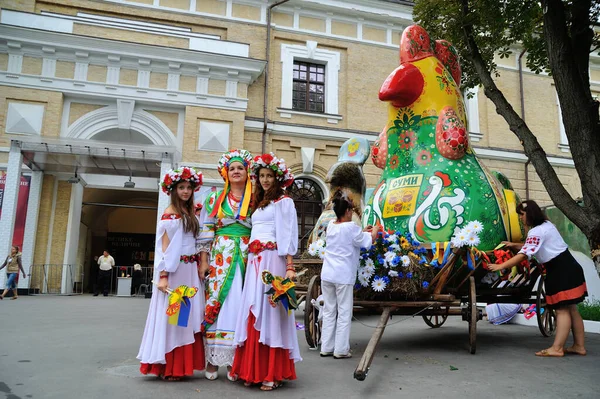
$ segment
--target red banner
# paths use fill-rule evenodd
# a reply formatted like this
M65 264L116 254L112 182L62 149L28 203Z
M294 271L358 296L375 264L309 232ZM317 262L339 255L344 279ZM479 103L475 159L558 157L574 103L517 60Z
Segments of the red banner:
M12 245L16 245L22 250L28 203L30 184L30 176L21 176L17 205L16 217L15 221ZM1 216L4 193L6 176L6 172L2 171L0 175L0 214Z

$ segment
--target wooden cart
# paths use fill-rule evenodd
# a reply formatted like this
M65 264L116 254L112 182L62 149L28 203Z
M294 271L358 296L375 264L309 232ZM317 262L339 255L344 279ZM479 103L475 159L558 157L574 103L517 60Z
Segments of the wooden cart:
M454 249L446 263L430 284L428 291L415 300L397 301L369 301L354 299L354 312L364 314L381 314L380 319L354 373L354 377L361 381L365 379L374 356L375 351L391 315L421 316L427 325L433 328L440 328L450 316L461 316L463 320L468 322L469 332L469 352L475 355L476 347L477 322L483 318L483 310L476 303L501 303L536 304L536 312L539 329L544 336L548 337L554 334L556 317L555 312L547 308L544 286L544 278L540 266L533 266L529 275L519 275L507 280L499 280L490 286L478 283L487 272L479 263L473 270L469 270L466 265L456 266L458 261L464 254L465 249ZM304 321L306 339L309 347L317 349L320 341L321 324L318 320L318 311L311 301L317 299L321 293L319 274L313 274L306 288Z

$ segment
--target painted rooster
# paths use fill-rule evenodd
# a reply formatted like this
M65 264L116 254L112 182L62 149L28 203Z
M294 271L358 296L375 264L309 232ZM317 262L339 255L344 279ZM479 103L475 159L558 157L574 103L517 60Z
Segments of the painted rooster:
M380 89L379 99L388 103L389 114L388 122L372 148L372 159L375 165L383 170L380 183L376 187L363 215L363 225L383 224L384 228L410 233L421 242L449 241L456 230L472 220L483 222L485 230L480 236L482 249L493 249L502 239L520 239L521 229L514 208L518 199L507 179L500 175L490 173L478 159L470 146L463 98L459 89L461 73L458 55L451 44L442 40L432 42L427 32L420 26L414 24L403 31L400 48L400 66L389 75ZM500 176L504 186L496 176Z

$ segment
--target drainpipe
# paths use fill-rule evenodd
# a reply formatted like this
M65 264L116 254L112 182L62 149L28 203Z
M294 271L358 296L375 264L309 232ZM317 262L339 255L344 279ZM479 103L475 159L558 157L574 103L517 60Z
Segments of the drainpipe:
M521 111L521 117L524 122L526 121L525 115L524 92L523 83L523 79L522 58L526 52L527 49L523 49L520 54L518 58L519 82L520 103ZM524 176L525 178L525 188L526 200L530 200L529 185L529 178L528 167L531 161L529 158L528 158L525 164Z
M268 7L267 11L266 50L266 55L265 60L266 62L264 76L265 74L264 93L263 122L262 138L261 143L261 153L266 153L266 140L267 124L268 98L269 78L270 56L271 32L271 18L272 10L276 7L280 5L289 1L290 0L283 0L277 2L273 4Z

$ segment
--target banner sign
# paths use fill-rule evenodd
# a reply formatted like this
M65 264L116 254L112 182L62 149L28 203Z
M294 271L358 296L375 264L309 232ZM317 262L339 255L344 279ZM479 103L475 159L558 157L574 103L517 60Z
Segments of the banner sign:
M31 176L21 176L17 204L16 217L15 221L12 245L16 245L22 250L27 211ZM4 193L6 177L6 172L2 171L0 174L0 214L1 216Z

